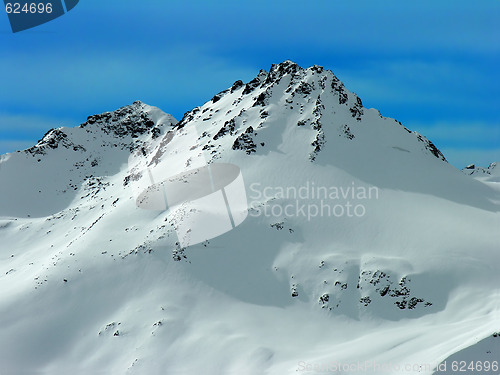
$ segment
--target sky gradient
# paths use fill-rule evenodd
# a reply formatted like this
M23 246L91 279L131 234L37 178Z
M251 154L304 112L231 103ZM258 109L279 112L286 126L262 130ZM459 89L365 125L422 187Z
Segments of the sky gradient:
M500 161L500 102L498 66L500 62L500 0L467 1L454 0L408 2L400 1L254 1L116 1L80 0L79 4L66 15L36 28L12 34L5 12L0 15L0 154L32 146L50 127L77 126L90 115L116 109L137 99L156 106L180 119L185 112L203 103L238 79L249 81L262 69L268 70L271 64L290 59L305 67L317 64L333 71L349 89L361 97L365 106L379 109L384 116L393 117L432 140L454 166L461 168L470 163L487 166L490 162Z

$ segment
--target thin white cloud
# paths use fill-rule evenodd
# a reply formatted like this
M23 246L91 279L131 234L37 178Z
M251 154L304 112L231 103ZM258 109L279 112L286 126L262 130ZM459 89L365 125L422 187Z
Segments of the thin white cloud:
M17 134L19 135L24 134L31 136L38 133L47 131L52 128L56 128L64 126L68 126L70 127L80 125L71 119L58 119L51 117L32 115L1 113L0 114L0 141L2 137L2 133Z
M75 111L84 103L96 105L110 98L124 101L123 105L129 104L124 98L132 95L134 100L150 96L183 101L207 92L207 101L219 89L224 89L238 79L249 80L257 74L258 70L235 64L225 59L211 56L206 47L201 45L172 49L155 48L147 53L137 53L133 50L111 50L91 56L83 52L68 55L60 52L49 53L45 51L31 52L29 56L21 55L14 56L10 59L0 59L0 70L12 72L10 78L2 83L4 88L0 93L0 101L4 103L16 103L30 101L29 107L37 106L41 109L59 107L64 104L65 108ZM54 60L58 61L57 67L53 64ZM30 87L30 92L26 93L26 87ZM170 108L161 108L168 112Z
M348 88L375 105L379 101L395 103L411 103L415 105L425 105L434 106L438 103L444 106L454 105L475 106L490 106L496 104L494 96L487 97L483 95L473 95L478 89L490 87L492 78L487 71L483 71L479 66L474 69L469 65L459 62L410 60L406 59L384 59L380 60L369 61L362 67L336 69L336 73Z
M32 146L50 129L64 126L73 127L79 124L74 121L66 119L58 119L50 117L32 115L12 114L0 113L0 154L4 154L26 149Z
M0 155L17 151L24 150L34 145L36 141L34 142L31 140L0 140Z

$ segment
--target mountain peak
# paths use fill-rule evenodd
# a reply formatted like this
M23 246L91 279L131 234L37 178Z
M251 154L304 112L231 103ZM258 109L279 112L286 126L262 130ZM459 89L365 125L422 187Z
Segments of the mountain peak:
M282 76L286 74L294 74L299 71L303 70L305 70L296 63L290 60L286 60L281 63L277 64L272 64L270 70L270 74L280 76Z
M374 147L374 152L382 147L397 150L403 149L418 153L425 152L445 162L444 157L434 144L419 134L412 132L393 119L383 117L377 110L365 108L360 98L354 93L349 91L333 72L316 65L304 69L292 61L286 60L278 64L272 64L269 72L261 70L254 79L245 84L239 79L231 87L216 94L207 103L186 113L177 128L181 128L189 124L200 128L200 132L204 134L202 142L206 149L214 149L213 158L217 157L215 150L228 150L219 142L231 142L230 149L243 151L250 154L289 149L275 133L301 132L303 138L305 155L313 162L324 148L338 148L346 141L350 147L361 150L368 144ZM290 140L287 136L287 143L294 143ZM299 152L296 146L293 153Z
M106 144L110 143L114 144L121 140L119 143L124 147L129 145L131 141L149 132L152 138L158 137L161 133L162 126L171 126L177 122L171 115L167 114L155 107L146 104L140 101L135 101L131 104L120 108L114 111L93 115L88 117L86 122L74 129L64 128L65 127L51 129L38 141L36 145L25 151L33 155L45 155L48 149L56 149L60 146L68 149L71 148L75 151L86 149L79 142L83 141L81 134L83 128L87 134L99 134L104 137L102 141Z
M85 128L89 126L100 127L104 132L108 134L112 132L121 137L129 133L134 138L151 128L155 125L153 120L148 115L148 109L152 108L140 101L135 101L130 105L128 105L111 112L106 112L94 115L88 117L86 122L80 125L80 128Z

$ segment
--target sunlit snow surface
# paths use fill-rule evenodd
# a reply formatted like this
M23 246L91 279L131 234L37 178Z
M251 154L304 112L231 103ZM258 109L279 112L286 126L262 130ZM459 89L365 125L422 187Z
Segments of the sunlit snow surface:
M368 109L329 72L317 66L305 69L285 61L246 84L238 82L177 122L168 114L139 102L110 113L91 117L82 127L53 130L31 150L0 156L0 374L303 374L316 373L433 374L437 365L446 363L449 375L453 361L500 361L500 254L500 191L497 171L469 176L449 165L428 140L372 109ZM230 163L239 167L245 183L249 212L245 221L233 230L197 245L181 249L175 229L185 216L182 207L163 211L138 208L127 163L132 152L141 148L167 162L184 167L202 155L208 163ZM322 205L358 206L358 215L313 214ZM324 187L329 192L372 192L371 196L320 197ZM196 128L197 141L182 135ZM167 146L162 140L170 133L175 134ZM292 196L302 188L307 194Z

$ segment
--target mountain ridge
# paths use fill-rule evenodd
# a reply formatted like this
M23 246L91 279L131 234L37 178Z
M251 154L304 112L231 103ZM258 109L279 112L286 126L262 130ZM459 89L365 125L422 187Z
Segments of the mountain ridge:
M315 86L319 86L324 91L328 82L331 86L331 94L338 97L338 105L346 105L352 117L359 121L367 109L363 107L361 99L355 94L348 91L345 87L331 71L317 65L304 69L289 59L279 64L273 64L268 72L262 69L255 78L245 84L241 81L236 81L231 87L215 95L210 102L214 104L224 97L233 94L237 91L240 95L234 101L241 101L245 96L254 93L250 99L254 101L251 107L265 107L267 98L284 77L290 77L290 82L282 99L291 107L295 95L310 95ZM83 128L89 127L93 129L110 121L114 122L123 117L122 121L116 126L111 125L100 128L105 132L111 132L119 138L129 134L134 138L148 131L154 132L154 136L159 136L160 128L155 124L153 118L149 118L144 110L148 106L139 100L130 105L122 107L114 111L89 116L86 122L76 128ZM316 153L320 151L324 141L324 133L322 129L321 118L324 107L320 101L321 91L316 99L316 104L307 118L303 119L298 125L302 126L307 124L317 131L316 137L310 145L314 147L309 158L314 159ZM71 142L65 133L59 129L50 129L35 146L28 149L30 153L38 153L37 148L49 147L55 148L60 141L64 147L65 142ZM414 134L420 142L424 144L425 149L439 159L446 161L443 155L431 141L416 132L411 131L398 122L409 134ZM175 128L180 129L187 123L202 116L197 112L202 108L207 111L206 105L201 107L197 107L185 113L182 119L178 122L172 117L166 121L175 124ZM342 129L343 135L351 139L353 135L349 127L344 124ZM243 149L252 153L257 145L249 141L250 136L243 136L252 146ZM216 134L226 133L222 126ZM261 115L264 119L267 111L261 110ZM229 121L234 121L237 116L233 116ZM316 75L321 79L314 79ZM209 120L205 115L204 120ZM164 116L171 117L165 113Z

